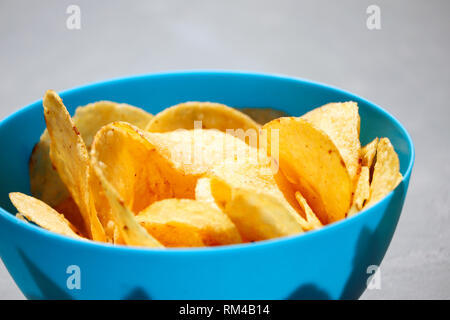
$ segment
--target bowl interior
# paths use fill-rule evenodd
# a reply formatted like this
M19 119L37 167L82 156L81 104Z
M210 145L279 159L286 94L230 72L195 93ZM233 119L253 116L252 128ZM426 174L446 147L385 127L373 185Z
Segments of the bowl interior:
M179 72L132 77L93 84L62 92L61 97L72 115L76 107L100 100L108 100L127 103L140 107L152 113L156 113L165 108L178 103L191 100L220 102L234 107L270 107L282 110L292 115L297 116L326 103L352 100L358 102L361 119L361 143L366 144L376 137L389 137L399 156L402 175L410 174L414 155L413 146L408 134L399 122L382 109L369 102L350 93L317 83L287 77L247 73L225 72ZM0 123L0 160L0 206L11 213L17 212L8 199L8 193L14 191L29 193L28 163L31 151L45 128L42 105L42 99L13 114Z

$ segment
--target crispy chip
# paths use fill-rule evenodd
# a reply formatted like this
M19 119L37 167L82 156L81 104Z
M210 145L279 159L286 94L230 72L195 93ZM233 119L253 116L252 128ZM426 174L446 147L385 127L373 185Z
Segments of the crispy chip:
M29 222L29 220L27 220L25 216L20 213L16 213L15 217L16 215L16 219L17 217L20 221L21 220L25 222Z
M65 217L43 202L37 199L18 192L14 192L9 194L10 199L21 215L23 215L27 219L50 231L75 238L81 239L75 228Z
M154 132L164 132L173 131L177 129L216 129L223 132L234 132L235 135L245 141L247 136L254 136L256 140L260 126L248 116L241 112L235 109L219 103L201 102L187 102L173 106L162 111L155 116L149 123L147 127L147 131ZM251 146L257 146L257 140L252 141L249 137Z
M212 169L208 176L211 178L211 189L214 197L219 206L223 208L227 201L231 200L231 189L247 189L269 194L273 196L288 207L297 205L295 198L291 199L286 199L285 194L293 194L293 191L288 184L283 181L277 181L272 172L267 159L258 162L249 158L245 158L238 161L231 159L226 160Z
M219 210L220 210L212 194L211 187L211 182L210 178L204 177L199 179L198 178L197 183L195 189L195 199L199 201L207 202L208 203L213 207Z
M94 137L97 131L103 126L116 121L121 121L130 123L141 129L145 129L149 122L153 116L149 113L137 107L123 103L117 103L109 101L100 101L77 108L73 120L79 131L87 147L90 148Z
M393 146L388 138L381 138L377 146L376 158L372 180L370 187L370 197L367 203L364 207L367 207L372 205L380 200L392 191L400 183L399 160Z
M125 121L144 129L152 117L152 115L139 108L126 104L120 104L108 101L100 101L77 108L74 117L72 119L88 149L89 149L95 134L102 126L115 121ZM62 205L63 202L70 202L70 195L64 184L61 180L56 170L52 165L49 154L50 148L50 137L46 129L34 148L31 156L29 166L31 194L55 208ZM74 219L79 220L79 216Z
M30 184L31 194L35 197L43 201L49 205L55 207L60 204L68 198L70 198L70 194L63 182L61 180L56 169L52 164L50 157L50 137L46 128L39 141L34 147L30 159L29 164Z
M361 149L362 161L362 166L366 166L367 167L372 171L378 143L379 139L375 137L375 139Z
M358 105L354 102L346 102L344 103L330 103L306 113L302 118L307 120L317 127L325 132L331 139L339 151L345 163L346 167L353 182L356 183L357 178L360 170L361 162L361 156L360 151L361 147L359 138L360 128L360 119L358 111Z
M85 237L89 237L81 230L85 230L84 225L84 221L82 216L77 205L74 201L71 196L70 196L61 202L56 206L54 208L57 212L61 214L75 226Z
M95 172L95 170L91 163L90 168L89 181L91 193L94 200L94 203L98 218L104 229L106 238L106 242L115 243L120 238L122 242L123 239L116 223L116 220L114 215L109 204L109 201L106 195L103 187L99 178Z
M101 241L105 241L105 234L102 225L98 219L89 185L89 172L90 170L89 159L86 147L79 133L61 99L54 91L48 90L43 99L44 110L44 114L49 134L51 139L50 150L50 157L57 170L60 177L66 186L79 209L84 221L85 229L87 235L94 240Z
M360 174L353 199L353 203L351 207L347 216L351 216L360 211L363 207L365 202L369 199L370 193L370 188L369 179L370 171L368 167L362 166Z
M258 160L258 149L251 147L236 137L222 132L215 129L198 129L190 130L180 129L175 131L164 133L144 133L145 137L153 144L164 157L172 162L175 167L190 175L202 175L208 172L215 166L228 159L236 159L236 161L248 158Z
M125 204L121 197L114 188L107 180L104 175L102 165L100 165L94 156L93 161L93 167L102 185L110 206L112 215L114 218L115 225L118 227L121 237L127 245L136 246L161 248L163 246L142 227L137 221L133 213Z
M167 199L156 202L139 213L136 218L143 227L151 234L163 244L169 247L185 247L208 246L232 244L243 242L238 231L227 215L205 202L188 199Z
M286 113L286 112L270 108L241 108L240 111L244 113L250 117L256 122L262 125L263 125L268 122L277 118L290 116Z
M299 204L304 212L306 216L305 224L304 222L302 226L304 230L307 231L318 229L322 227L324 227L323 226L319 219L312 210L308 204L306 200L301 194L299 191L295 192L295 196Z
M276 145L272 146L272 130L278 130L279 174L283 174L292 185L295 191L300 191L313 211L324 225L344 218L351 204L353 184L348 171L339 151L327 134L302 118L289 117L274 120L265 125L262 131L263 139L268 141L267 153L272 153Z
M255 192L254 190L240 189L231 189L231 199L226 203L225 210L226 213L237 227L243 238L247 241L256 241L270 239L278 237L302 233L303 229L295 215L290 212L285 205L276 198L268 194Z
M129 208L136 214L151 204L156 201L174 197L179 198L189 198L193 199L197 176L185 174L168 159L162 156L150 140L150 134L146 135L138 128L123 122L116 122L103 127L95 136L91 151L91 159L97 173L100 168L105 178L117 192L125 204Z
M281 181L277 181L273 175L271 169L266 160L258 163L253 162L248 159L243 159L237 162L230 159L226 161L214 168L209 175L211 180L210 185L212 194L219 208L225 209L233 199L233 190L238 190L242 189L252 191L262 196L267 195L276 199L279 204L285 208L285 211L289 213L299 226L303 227L307 225L299 213L300 208L295 199L287 199L282 191L288 194L293 194L293 192L288 184Z

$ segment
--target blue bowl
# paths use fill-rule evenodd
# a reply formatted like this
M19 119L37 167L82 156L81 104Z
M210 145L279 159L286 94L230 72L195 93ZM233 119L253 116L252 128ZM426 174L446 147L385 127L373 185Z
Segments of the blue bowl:
M26 107L0 122L0 193L0 255L7 269L24 295L31 299L356 299L364 292L373 267L380 265L394 233L406 195L414 160L414 148L410 136L402 125L383 109L364 99L347 92L325 85L283 76L238 72L199 71L166 73L138 76L93 84L62 92L61 96L72 115L77 106L100 100L124 102L141 107L150 112L155 113L169 106L188 100L213 101L237 107L275 107L295 116L329 102L354 100L359 104L361 119L361 140L364 145L377 136L389 137L399 156L403 181L397 188L377 204L357 215L319 230L300 235L255 243L213 248L159 250L117 246L73 239L50 232L14 217L15 210L9 201L8 193L14 191L29 193L28 160L33 147L45 127L41 100Z

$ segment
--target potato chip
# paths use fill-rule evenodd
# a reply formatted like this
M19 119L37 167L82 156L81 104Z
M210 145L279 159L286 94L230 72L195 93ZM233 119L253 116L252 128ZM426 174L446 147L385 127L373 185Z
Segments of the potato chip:
M10 199L21 215L30 221L50 231L75 238L81 239L76 230L65 217L43 202L37 199L18 192L14 192L9 194Z
M279 174L283 174L292 185L295 191L300 191L313 211L324 225L344 218L351 204L353 183L340 153L327 134L302 118L289 117L274 120L265 125L261 132L263 139L268 141L267 153L272 153L274 148L278 149L279 157ZM272 130L278 130L278 146L272 146Z
M123 103L117 103L109 101L100 101L77 108L73 120L89 150L97 131L103 126L116 121L121 121L130 123L141 129L145 129L153 116L149 113L137 107Z
M242 242L241 236L235 226L225 213L205 202L188 199L166 199L154 203L139 213L136 218L141 225L151 234L163 244L169 247L186 247L209 246L233 244Z
M255 192L254 190L238 189L231 189L231 199L226 203L225 210L226 213L237 227L243 238L247 241L254 241L265 240L274 238L302 233L303 229L296 218L279 199L268 194Z
M301 216L300 213L301 209L295 199L287 199L284 194L283 191L287 194L294 194L289 185L282 181L277 181L273 175L270 167L267 163L267 160L259 163L256 163L247 159L243 159L240 161L234 161L230 159L212 169L209 175L211 182L210 181L211 192L217 205L224 210L232 200L233 196L233 190L242 189L252 191L259 194L262 198L265 195L275 198L281 206L284 206L286 213L287 211L301 228L310 226Z
M370 185L369 178L370 172L369 167L362 166L355 192L353 199L353 203L351 207L347 216L353 215L363 209L365 202L369 199L370 193Z
M94 169L102 185L110 206L112 215L114 217L114 221L118 228L121 236L126 244L132 246L152 247L159 248L164 247L154 237L147 233L147 231L137 222L133 213L125 204L121 197L110 183L105 177L103 171L103 166L98 163L94 156L93 163Z
M399 171L399 160L393 146L388 138L381 138L378 143L377 147L376 158L372 180L370 187L370 197L367 203L364 207L367 207L372 205L380 200L392 191L399 184L401 175Z
M323 226L319 219L312 210L308 204L306 200L301 194L299 191L295 192L295 196L298 202L306 216L305 223L302 224L303 229L306 231L314 230L323 227Z
M376 138L375 139L361 149L362 161L362 166L368 167L372 172L373 168L374 160L376 155L377 147L379 140L380 139Z
M247 115L259 124L263 125L268 122L277 118L290 116L285 112L283 111L270 108L241 108L240 111Z
M53 208L59 213L63 215L68 220L86 237L88 237L86 233L85 232L84 221L82 216L77 205L74 201L71 196L69 196Z
M50 147L50 157L52 162L56 168L61 179L66 186L79 209L84 221L85 229L87 235L94 240L101 241L105 241L105 234L102 225L98 219L89 185L89 172L90 168L89 159L86 147L79 133L61 99L54 91L48 90L43 98L44 114L51 142Z
M216 186L215 191L218 193L214 195L215 200L223 203L229 200L232 194L225 190L237 188L249 189L264 193L267 193L275 197L293 213L298 213L294 215L306 217L304 213L295 198L292 186L283 175L273 174L272 160L263 154L258 154L258 158L246 157L235 159L230 158L225 160L220 164L214 167L208 175L213 179ZM224 189L220 187L220 183L224 183L229 186ZM303 219L298 221L302 223Z
M179 198L188 198L193 199L197 176L185 174L168 159L164 158L141 130L129 124L122 122L115 122L102 128L95 136L91 151L91 159L97 173L100 168L104 177L117 192L127 207L136 214L151 204L156 201L174 197Z
M139 108L126 104L120 104L108 101L100 101L77 108L74 116L72 119L89 151L95 133L104 125L116 121L125 121L144 129L152 117L152 115ZM71 201L69 192L60 178L56 170L52 165L49 154L50 150L50 137L46 129L41 137L39 142L34 147L30 160L29 166L31 194L55 208L58 206L64 206L64 202L68 203ZM75 217L76 221L81 218Z
M236 136L246 141L246 133L257 138L258 131L260 127L258 124L245 114L235 109L219 103L201 102L186 102L167 108L156 115L149 123L147 127L147 131L154 132L164 132L173 131L177 129L216 129L223 132L234 132ZM257 141L255 140L249 143L256 148ZM239 131L235 130L242 129Z
M15 217L19 219L20 220L21 220L25 222L29 222L29 220L27 220L25 216L20 213L16 213Z
M114 234L113 241L114 244L122 245L126 245L126 243L121 233L119 228L117 227L116 227L112 230L114 230Z
M106 195L103 187L100 180L91 164L90 167L89 182L90 188L98 218L103 227L105 232L106 242L112 243L116 243L118 237L122 239L121 232L117 229L119 228L110 206L109 201Z
M300 117L312 123L313 125L322 130L329 136L339 151L349 173L351 179L355 184L359 173L361 164L361 156L360 151L361 147L359 138L360 128L360 119L358 111L358 105L354 102L347 102L343 103L330 103L315 109Z
M63 182L61 180L56 169L52 164L50 157L50 137L46 128L39 141L34 147L30 159L29 164L30 184L31 194L35 197L43 201L49 205L54 207L67 200L65 199L70 198L70 194Z
M215 166L228 159L240 159L249 158L258 160L258 149L251 147L236 137L222 132L215 129L198 129L190 130L180 129L175 131L163 133L144 133L145 137L151 142L164 157L172 162L174 166L186 174L193 175L202 175L208 172Z
M231 200L231 189L247 189L266 194L272 195L288 207L297 205L295 198L289 200L285 198L284 191L287 195L295 192L285 183L277 181L272 173L271 169L267 162L271 160L262 160L258 162L249 158L244 158L239 161L232 159L227 160L213 168L208 175L211 180L211 188L214 198L220 207L224 207L227 201ZM294 208L290 208L295 212Z
M198 178L197 183L195 189L195 199L199 201L207 202L208 203L213 207L219 210L220 210L212 194L211 187L211 182L210 178L204 177L199 179Z

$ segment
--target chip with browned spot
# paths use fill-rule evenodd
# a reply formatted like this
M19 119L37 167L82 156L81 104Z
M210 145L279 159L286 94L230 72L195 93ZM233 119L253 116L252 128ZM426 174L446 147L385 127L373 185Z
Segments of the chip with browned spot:
M273 149L278 150L280 174L284 175L291 184L294 191L300 191L313 211L324 225L344 218L350 206L352 198L353 183L341 154L329 136L323 131L305 119L293 117L287 117L274 120L265 125L262 130L262 139L268 141L267 151L269 155L274 153ZM278 133L278 139L273 140L273 130Z
M67 188L78 207L84 222L85 229L87 236L94 240L101 241L106 241L104 230L98 218L89 183L90 168L88 152L86 147L78 131L60 97L54 91L48 90L43 98L44 114L50 139L50 158L58 173L61 179Z
M325 132L331 139L339 151L344 161L350 177L355 184L359 173L361 165L361 147L359 138L360 128L360 120L357 103L353 102L345 102L343 103L330 103L306 113L302 118L307 120L317 127Z

